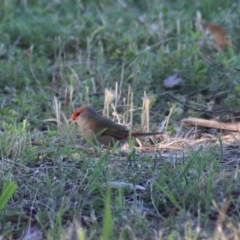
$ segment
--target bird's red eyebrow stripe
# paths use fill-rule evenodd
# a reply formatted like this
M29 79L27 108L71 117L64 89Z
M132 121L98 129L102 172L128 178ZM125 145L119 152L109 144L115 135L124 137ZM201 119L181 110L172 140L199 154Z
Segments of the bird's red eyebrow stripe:
M75 119L76 121L76 119L81 113L85 111L85 108L81 108L74 110L74 111L71 116L70 119L74 121Z

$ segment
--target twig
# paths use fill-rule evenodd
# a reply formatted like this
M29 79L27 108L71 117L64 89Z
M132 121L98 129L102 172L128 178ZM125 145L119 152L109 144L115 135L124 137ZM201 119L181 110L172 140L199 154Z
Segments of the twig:
M240 132L240 123L229 123L219 122L215 120L210 120L198 118L184 118L186 119L182 119L181 122L183 124L189 125L200 126L209 128L213 128L225 130L236 131Z
M238 111L234 111L230 109L225 109L221 108L212 110L207 110L203 108L195 108L190 106L190 104L186 103L183 102L179 100L175 97L168 93L165 94L165 95L175 100L175 101L179 103L185 107L197 112L212 113L230 113L236 115L240 114L240 112Z

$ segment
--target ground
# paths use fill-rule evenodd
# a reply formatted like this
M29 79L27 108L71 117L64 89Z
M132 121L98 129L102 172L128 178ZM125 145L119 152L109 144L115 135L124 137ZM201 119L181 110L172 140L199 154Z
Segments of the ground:
M41 1L14 0L0 2L0 154L0 239L178 239L240 239L239 212L239 151L239 132L183 125L181 120L188 117L195 117L233 123L238 122L240 113L239 64L239 20L240 4L232 1L141 1L129 0L73 1L61 0ZM124 152L119 145L109 148L88 144L82 138L74 124L70 124L68 120L74 109L86 105L92 106L100 113L134 130L141 131L160 131L158 136L130 141Z

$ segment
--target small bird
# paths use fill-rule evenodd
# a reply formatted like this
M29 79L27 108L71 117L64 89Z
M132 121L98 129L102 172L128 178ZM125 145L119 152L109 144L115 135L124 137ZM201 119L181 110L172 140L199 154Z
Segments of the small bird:
M106 146L113 146L117 140L121 142L125 140L125 141L130 137L135 137L133 138L144 136L150 136L154 135L161 134L160 132L145 132L147 133L139 132L132 132L128 130L126 126L118 124L111 120L103 116L98 113L91 107L86 106L77 109L73 112L70 118L70 122L77 122L80 132L85 139L94 143L98 143L102 144Z

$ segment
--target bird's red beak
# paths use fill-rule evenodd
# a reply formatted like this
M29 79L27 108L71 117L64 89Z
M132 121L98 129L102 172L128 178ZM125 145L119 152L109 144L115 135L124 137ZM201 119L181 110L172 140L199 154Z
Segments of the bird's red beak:
M71 116L68 120L69 123L73 123L74 121L72 118L72 114Z

